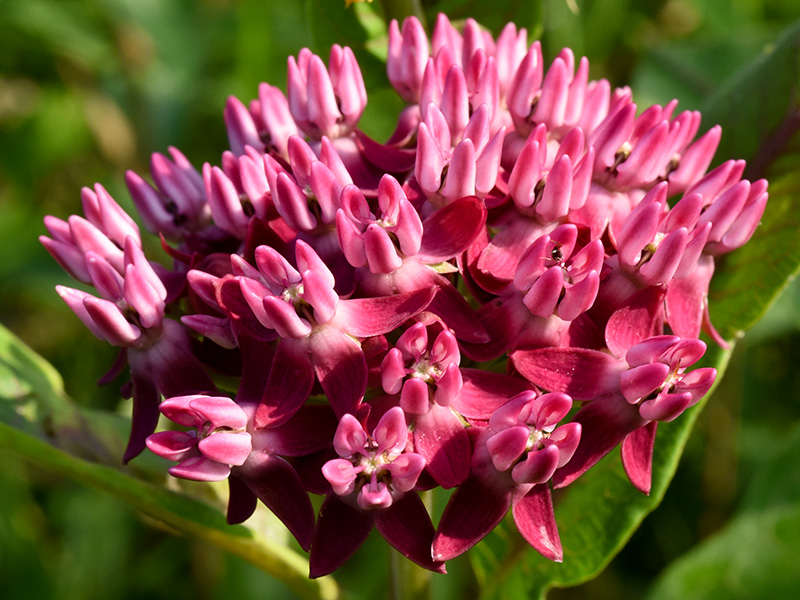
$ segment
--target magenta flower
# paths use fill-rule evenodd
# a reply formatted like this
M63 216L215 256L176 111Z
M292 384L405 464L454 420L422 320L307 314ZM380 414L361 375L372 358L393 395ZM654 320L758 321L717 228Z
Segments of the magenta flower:
M161 403L159 409L168 419L191 429L187 431L165 431L152 434L147 438L147 447L157 455L179 463L168 470L172 476L201 481L223 481L230 475L231 466L241 466L248 458L252 450L251 436L247 431L247 416L243 409L229 398L197 395L171 398Z
M401 335L394 348L390 349L383 360L381 367L382 387L387 394L399 394L400 406L410 420L413 430L414 449L425 458L429 474L444 488L450 488L464 481L468 475L471 450L466 428L450 405L456 404L464 382L459 368L460 356L455 336L438 321L430 325L415 323Z
M348 559L363 542L374 524L385 539L402 554L425 568L444 573L444 565L430 557L430 547L434 529L422 502L413 490L425 465L425 459L419 454L406 451L409 433L402 409L394 406L383 415L370 435L353 415L343 415L334 437L334 448L340 458L327 461L322 470L333 491L326 499L321 510L310 556L310 577L317 577L330 573Z
M560 562L563 555L555 521L551 496L547 483L556 471L568 463L575 452L581 438L581 425L575 422L556 427L571 409L572 401L566 394L556 393L541 395L531 391L517 394L492 415L487 428L477 433L470 478L454 493L446 507L433 542L433 557L440 560L448 560L462 554L488 534L511 508L516 526L525 539L545 557Z

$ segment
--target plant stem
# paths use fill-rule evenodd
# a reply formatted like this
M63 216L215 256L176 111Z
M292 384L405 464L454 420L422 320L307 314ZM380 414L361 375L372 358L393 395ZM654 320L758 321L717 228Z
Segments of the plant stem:
M432 600L432 573L403 556L399 552L392 550L390 558L391 578L391 600ZM429 490L419 494L430 514L433 502L433 493Z
M391 600L432 600L432 573L414 563L397 552L393 550L391 554Z

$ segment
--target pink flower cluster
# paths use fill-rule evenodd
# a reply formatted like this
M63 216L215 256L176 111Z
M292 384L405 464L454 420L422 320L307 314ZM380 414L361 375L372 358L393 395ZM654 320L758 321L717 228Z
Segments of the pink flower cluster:
M306 49L289 59L287 94L265 83L248 105L231 96L223 112L231 146L218 165L197 169L176 149L152 156L151 182L130 171L125 180L145 228L162 239L170 267L146 260L138 226L100 185L82 191L84 217L46 218L42 244L75 279L96 289L98 296L59 286L61 297L97 337L123 349L115 372L129 366L133 401L132 431L125 461L148 448L175 463L171 475L203 481L229 480L229 522L245 521L260 500L278 516L309 553L312 578L335 571L359 546L374 526L402 555L435 572L486 536L510 510L523 537L552 561L563 559L550 490L570 484L618 445L632 485L648 493L657 423L677 418L708 391L717 375L713 368L691 368L705 352L701 329L723 345L708 316L707 293L716 257L745 244L757 226L767 199L766 182L741 180L744 162L731 160L708 171L721 134L717 126L698 137L700 114L675 111L676 103L639 110L628 89L589 79L587 62L565 48L546 69L540 45L510 23L496 40L470 19L458 30L441 14L430 39L415 18L389 26L388 79L407 104L386 144L371 139L357 128L368 97L353 51L334 45L327 63ZM456 489L435 527L418 493L436 486ZM154 434L160 413L183 428ZM316 516L308 493L326 495Z

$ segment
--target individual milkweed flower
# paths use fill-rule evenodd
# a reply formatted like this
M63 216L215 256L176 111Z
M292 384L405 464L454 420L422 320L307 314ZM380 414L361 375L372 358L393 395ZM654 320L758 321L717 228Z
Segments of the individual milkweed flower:
M431 571L445 572L442 562L431 559L430 550L434 529L427 512L418 495L413 490L425 466L425 459L419 454L406 451L408 440L408 430L402 408L394 407L384 413L370 434L354 416L347 414L342 417L334 437L334 449L340 458L328 461L321 470L332 488L321 508L310 556L310 577L318 577L331 572L347 560L364 541L374 525L385 539L403 555Z
M584 137L580 129L573 129L557 147L555 153L548 149L547 130L544 125L539 125L527 140L510 174L508 184L508 194L513 202L508 203L494 223L497 231L490 241L481 249L475 266L480 273L479 283L489 291L496 292L513 278L521 255L536 240L570 218L570 214L584 205L589 191L591 181L593 149L585 147Z
M540 394L531 391L518 394L493 413L486 428L480 429L476 435L471 474L465 483L456 490L445 509L432 545L434 559L448 560L465 552L489 533L511 509L516 526L527 542L547 558L560 562L563 556L559 539L548 482L557 469L569 463L581 439L581 425L574 422L557 427L558 422L565 418L572 405L572 399L564 393Z
M367 102L366 92L360 69L350 48L334 45L331 50L327 70L321 58L306 49L301 50L297 58L290 57L288 61L288 99L289 109L295 122L305 133L314 139L319 139L323 136L334 138L345 136L354 130Z
M83 188L81 196L85 218L73 214L67 221L50 216L45 217L44 222L45 226L52 237L40 236L39 240L58 263L73 277L82 283L91 284L92 280L87 268L85 256L87 252L92 252L106 261L120 274L124 271L124 254L123 250L129 237L135 246L141 247L140 230L133 220L100 184L96 184L95 189Z
M172 421L190 429L186 431L165 431L152 434L147 439L147 447L157 455L179 463L168 470L172 476L201 481L223 481L230 475L231 466L242 466L252 452L252 441L247 429L247 416L240 406L227 397L191 395L170 398L161 403L159 409L162 414Z
M469 473L470 445L466 429L456 412L463 381L459 367L460 357L456 337L438 321L430 324L416 323L401 334L394 347L388 351L381 364L382 387L387 394L399 394L399 403L413 428L414 449L426 459L428 473L444 488L450 488L462 482Z
M517 348L540 347L562 344L571 322L589 310L594 303L600 286L600 275L603 265L604 249L599 239L582 246L578 242L578 227L566 223L537 238L520 256L512 281L499 291L498 297L488 302L478 309L478 314L491 336L489 344L462 344L464 353L472 359L482 361L494 359Z
M623 446L623 460L630 479L638 489L649 493L653 443L655 435L656 422L673 420L708 392L716 376L716 369L704 368L687 371L705 352L706 346L702 341L663 335L646 338L628 348L623 357L617 358L605 352L583 348L545 348L515 351L510 355L514 366L524 377L542 389L569 394L575 399L587 402L574 416L573 422L583 425L581 442L571 462L554 474L555 487L563 487L575 480L621 442ZM636 432L647 427L647 432Z
M155 186L150 184L133 171L127 171L125 180L132 199L148 230L156 234L163 234L168 240L183 241L203 230L211 225L211 216L202 177L183 154L177 148L169 147L170 158L157 152L151 156L150 170Z
M199 481L229 481L231 492L228 513L229 523L238 523L249 517L255 507L256 498L261 500L290 530L304 549L309 550L314 527L314 514L308 495L298 474L282 456L306 455L323 448L333 430L329 425L332 414L323 407L313 407L303 412L295 422L256 431L251 424L255 405L249 402L241 405L226 396L189 395L169 398L158 407L164 416L187 429L165 431L152 434L147 439L147 447L158 456L179 463L168 470L175 477Z

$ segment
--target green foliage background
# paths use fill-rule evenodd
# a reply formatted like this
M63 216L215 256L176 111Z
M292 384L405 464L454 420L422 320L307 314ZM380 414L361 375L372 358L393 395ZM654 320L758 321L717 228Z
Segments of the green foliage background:
M126 411L115 385L99 389L94 382L113 361L113 351L93 338L54 293L53 286L68 279L37 242L46 213L63 218L79 210L79 187L101 181L122 204L129 202L122 182L126 168L146 173L150 153L175 144L197 165L216 161L227 144L221 110L229 93L249 101L261 80L285 87L286 56L307 45L322 53L333 41L364 45L363 30L353 29L353 39L334 39L334 24L356 18L337 0L271 3L258 0L0 0L0 321L51 362L64 377L66 392L85 410ZM794 284L737 347L723 382L700 415L664 501L599 577L577 588L550 591L548 598L791 598L800 583L800 392L800 289ZM548 60L565 45L590 58L592 78L608 77L614 85L630 85L639 106L679 98L681 108L709 108L703 126L746 119L754 136L782 119L787 106L795 110L800 68L796 48L756 87L731 82L741 68L770 48L800 15L795 0L565 0L521 1L430 0L419 3L431 18L439 9L456 19L472 16L496 32L511 18L542 39ZM3 598L106 599L295 598L288 587L201 538L181 538L114 497L24 461L8 450L0 450L0 584ZM388 549L380 540L371 540L338 578L345 590L359 589L359 597L380 598L386 594ZM370 103L362 125L378 138L390 131L397 104L376 70L380 51L368 43L358 57L369 66ZM471 597L482 573L480 556L475 570L466 557L449 564L450 576L433 580L437 599ZM800 177L797 140L789 138L783 158L769 167L774 192L793 197ZM778 227L773 248L766 244L750 269L773 269L787 253ZM748 142L724 135L719 160L741 156L732 152ZM17 382L0 369L0 393L13 394ZM386 0L377 10L404 11L406 0ZM796 202L786 202L786 222L797 225Z

